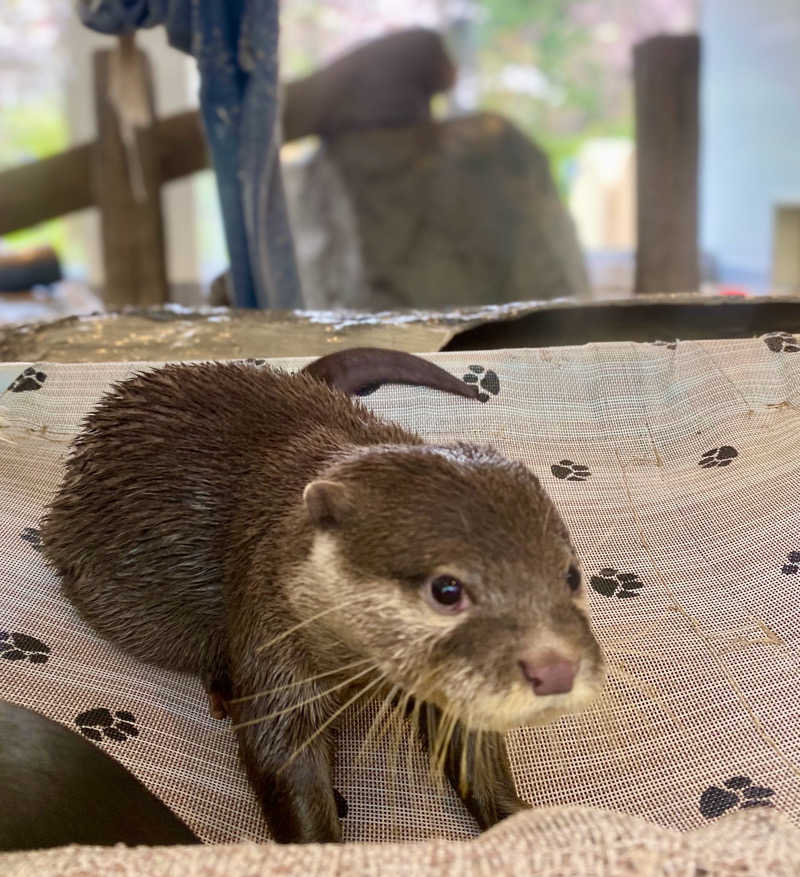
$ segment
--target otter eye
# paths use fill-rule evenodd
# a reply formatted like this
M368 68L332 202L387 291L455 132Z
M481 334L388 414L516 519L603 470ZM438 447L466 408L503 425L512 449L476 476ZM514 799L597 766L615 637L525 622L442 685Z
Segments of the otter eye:
M581 577L577 568L573 565L571 565L566 576L566 580L569 587L572 591L576 591L580 588L581 582Z
M470 602L462 582L454 576L448 575L440 575L428 581L425 588L425 595L428 601L435 610L444 613L452 614L460 612L467 608Z

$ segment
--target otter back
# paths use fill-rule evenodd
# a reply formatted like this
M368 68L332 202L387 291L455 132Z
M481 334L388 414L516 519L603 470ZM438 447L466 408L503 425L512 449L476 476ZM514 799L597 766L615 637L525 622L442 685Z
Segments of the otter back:
M224 664L225 611L223 588L226 571L246 565L248 548L280 518L325 461L344 446L388 442L416 443L418 438L378 419L366 408L310 376L234 364L172 365L136 376L115 386L88 416L67 462L63 483L44 520L42 530L45 555L60 574L64 593L96 630L136 657L172 669L205 674Z

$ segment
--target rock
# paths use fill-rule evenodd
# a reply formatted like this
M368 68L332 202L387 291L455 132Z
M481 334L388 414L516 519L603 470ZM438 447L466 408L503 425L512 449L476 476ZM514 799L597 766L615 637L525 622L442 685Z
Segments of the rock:
M545 153L509 121L494 114L481 114L408 127L350 132L317 147L310 157L285 164L286 185L306 308L342 306L358 308L441 307L589 295L589 281L574 226L556 190Z
M282 172L302 293L303 307L313 309L327 309L339 306L372 309L382 309L391 306L377 296L371 296L367 284L361 252L359 228L352 201L339 172L323 147L309 150L292 150L295 158L283 161Z

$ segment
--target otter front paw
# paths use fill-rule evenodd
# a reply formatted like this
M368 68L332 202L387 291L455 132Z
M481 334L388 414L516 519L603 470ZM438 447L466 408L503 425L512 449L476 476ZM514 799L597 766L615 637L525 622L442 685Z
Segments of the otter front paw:
M229 678L224 674L204 673L201 678L206 691L210 715L215 719L222 720L229 716L228 703L231 697L231 684Z

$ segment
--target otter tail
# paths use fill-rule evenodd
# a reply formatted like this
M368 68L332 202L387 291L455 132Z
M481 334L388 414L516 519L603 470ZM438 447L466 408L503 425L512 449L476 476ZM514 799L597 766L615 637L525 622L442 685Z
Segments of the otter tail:
M379 348L360 347L337 351L319 358L308 364L301 371L351 395L367 395L386 383L394 383L428 387L449 393L475 399L478 394L478 388L467 384L433 363L414 355L405 352Z

